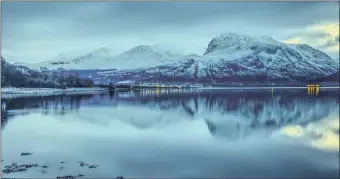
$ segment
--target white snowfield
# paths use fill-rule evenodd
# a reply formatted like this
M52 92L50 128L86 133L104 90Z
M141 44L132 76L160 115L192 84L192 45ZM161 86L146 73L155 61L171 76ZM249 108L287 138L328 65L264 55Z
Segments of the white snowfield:
M50 96L66 94L90 94L99 92L103 92L107 91L103 88L69 88L65 89L45 88L12 88L8 87L10 88L2 88L1 91L1 98L11 98L20 97L45 96Z

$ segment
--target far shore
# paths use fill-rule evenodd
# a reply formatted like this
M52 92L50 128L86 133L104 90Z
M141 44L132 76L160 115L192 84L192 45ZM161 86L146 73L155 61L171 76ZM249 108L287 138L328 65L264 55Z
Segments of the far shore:
M5 87L1 88L1 99L12 98L25 97L46 96L69 95L74 95L101 93L106 92L109 90L106 88L97 87L87 88L68 88L64 89L50 88L20 88ZM182 89L199 89L203 90L224 89L226 90L231 89L253 90L260 89L305 89L308 87L304 86L269 86L242 86L244 87L238 86L230 86L228 87L213 87L191 88L179 88ZM329 89L339 89L339 86L321 86L318 88ZM167 88L144 88L147 89L169 89ZM138 90L142 90L144 89L140 89Z
M18 88L6 87L2 87L1 90L1 99L11 98L22 97L46 96L53 96L67 94L65 95L71 94L69 95L80 94L90 94L104 92L108 90L104 88L95 87L91 88L68 88L64 89L52 88Z

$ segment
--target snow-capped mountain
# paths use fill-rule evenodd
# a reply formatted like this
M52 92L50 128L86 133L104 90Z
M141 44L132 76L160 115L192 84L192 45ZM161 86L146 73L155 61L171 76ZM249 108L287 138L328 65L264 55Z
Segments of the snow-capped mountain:
M302 44L294 45L279 42L269 37L253 37L231 33L213 38L209 44L205 53L201 56L194 55L177 57L178 58L165 65L154 66L149 68L143 68L127 71L110 71L110 73L101 73L107 78L114 80L139 79L145 81L182 81L188 82L196 80L204 83L232 81L284 81L313 79L326 76L335 73L339 68L339 61L334 60L326 54L307 45Z
M153 47L146 45L139 45L125 52L121 53L117 55L113 53L110 49L106 48L101 48L94 51L76 55L67 53L60 54L52 60L40 63L33 64L23 63L18 63L15 65L24 65L34 69L38 69L41 67L45 67L51 69L55 69L60 68L77 70L92 69L115 69L124 70L129 69L144 68L166 64L170 63L174 60L180 55L164 50L158 46Z
M72 61L76 63L86 60L91 60L91 58L103 58L111 56L113 54L110 49L103 47L94 51L88 52L84 52L84 50L75 51L69 52L65 52L60 54L54 58L53 62L72 62Z
M264 78L283 79L296 79L308 77L314 77L328 75L335 72L338 67L338 63L326 54L307 45L302 44L296 45L292 45L279 42L269 37L252 37L233 33L229 33L213 38L210 42L206 51L202 57L198 61L208 66L207 62L215 66L217 76L224 77L228 76L238 78L236 77L251 76L263 76Z
M100 48L90 52L79 51L62 53L58 55L51 60L45 62L32 64L26 63L15 63L15 65L23 65L33 69L39 69L43 67L50 69L56 69L60 68L69 69L92 69L97 67L98 66L105 66L106 62L107 61L113 57L113 54L110 49L106 48Z
M176 60L179 56L167 51L163 51L157 48L154 48L150 46L146 45L139 45L127 51L116 56L110 65L114 68L117 69L132 69L145 68L152 67L160 65L165 65L170 64L176 62Z
M218 36L212 39L208 45L207 49L203 55L178 55L159 48L143 45L138 46L118 55L114 55L106 50L101 50L93 52L74 58L58 61L50 61L38 64L26 65L30 67L39 67L43 66L52 69L60 68L77 70L102 69L112 69L107 71L101 71L95 74L91 72L91 77L95 77L97 80L112 81L132 79L147 81L184 81L188 82L197 81L210 83L230 81L288 81L295 80L314 79L326 76L334 73L339 70L339 61L334 60L326 54L307 45L303 44L287 44L277 41L269 36L255 37L232 33L226 33Z

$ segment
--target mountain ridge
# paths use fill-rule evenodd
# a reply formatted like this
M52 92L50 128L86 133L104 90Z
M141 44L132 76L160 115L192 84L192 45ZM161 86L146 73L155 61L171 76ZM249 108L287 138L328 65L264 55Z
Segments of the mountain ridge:
M68 70L103 69L113 69L106 72L101 71L97 76L101 76L109 81L132 79L163 81L175 80L184 81L204 81L208 82L253 80L254 81L289 81L321 78L336 72L339 68L339 61L334 60L326 54L308 45L302 44L288 44L277 41L269 36L253 37L245 35L233 33L225 33L214 38L210 41L203 55L173 55L146 45L140 45L117 55L110 55L106 58L94 58L78 60L72 60L73 64L50 64L46 66L46 62L40 66L54 69L61 68ZM91 54L90 57L96 56Z

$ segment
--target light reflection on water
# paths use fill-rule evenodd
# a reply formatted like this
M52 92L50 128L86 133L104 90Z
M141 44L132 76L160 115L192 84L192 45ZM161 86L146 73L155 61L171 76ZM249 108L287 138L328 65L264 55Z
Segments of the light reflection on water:
M2 119L3 157L5 165L20 160L24 162L47 163L51 166L45 174L33 169L23 173L8 174L8 177L55 177L59 175L77 175L81 173L88 177L113 177L117 176L136 177L338 177L338 166L339 152L335 150L326 150L295 139L275 135L287 127L298 126L305 129L329 118L339 120L339 94L336 90L323 90L316 96L311 96L304 90L254 90L207 90L195 91L153 90L133 92L121 92L97 95L84 95L10 99L2 101ZM101 166L91 170L79 167L78 161L87 161ZM33 156L21 158L20 152L34 152ZM69 161L64 170L58 170L61 161Z

